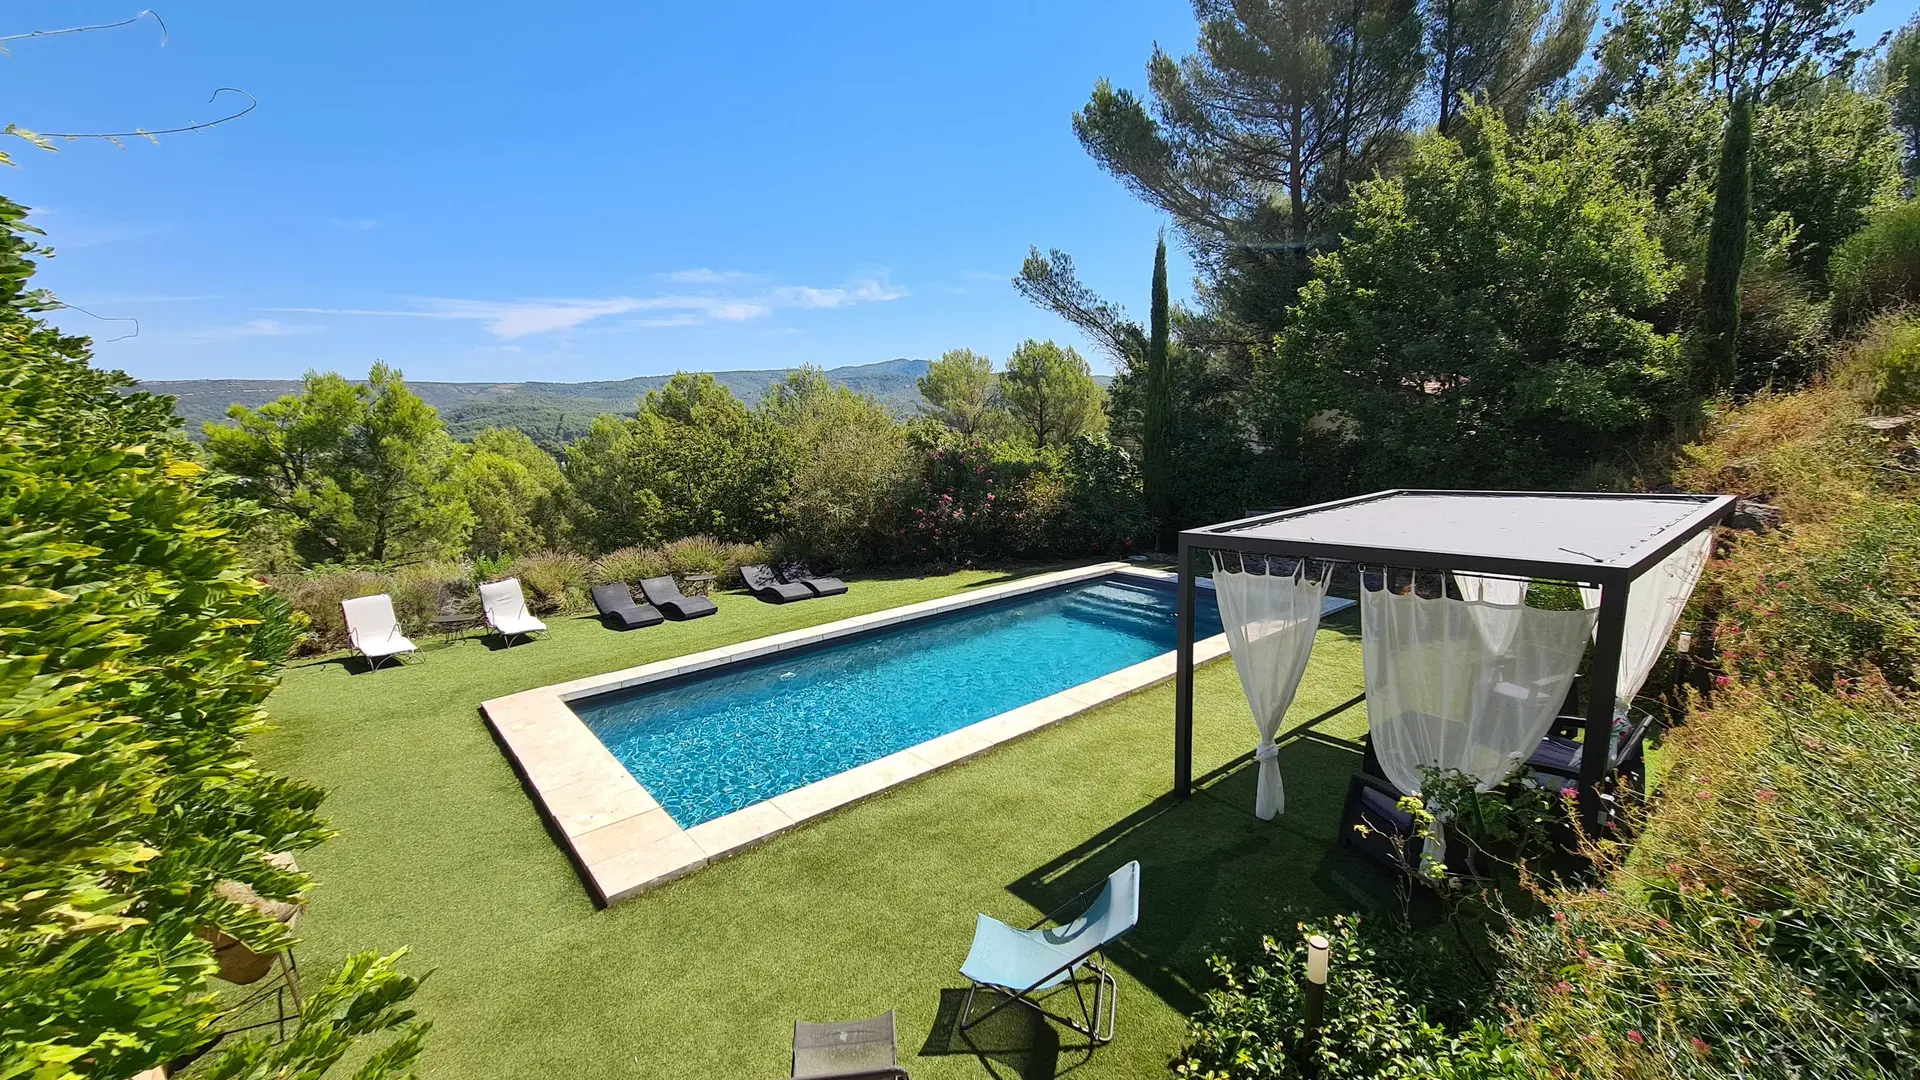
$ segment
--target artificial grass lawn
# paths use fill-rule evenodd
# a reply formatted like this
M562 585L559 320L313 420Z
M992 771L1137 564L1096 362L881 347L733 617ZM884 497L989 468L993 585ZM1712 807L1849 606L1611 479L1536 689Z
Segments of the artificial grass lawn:
M341 836L301 858L320 883L301 929L300 963L311 980L352 951L410 946L409 971L433 970L416 1003L434 1026L423 1068L430 1077L785 1077L794 1019L848 1019L898 1009L902 1062L916 1078L1053 1075L1075 1065L1084 1078L1162 1075L1208 982L1204 958L1224 943L1240 949L1291 926L1291 911L1345 911L1378 903L1385 877L1333 845L1337 816L1365 720L1358 706L1289 741L1282 753L1289 812L1270 824L1253 818L1253 770L1244 760L1212 777L1184 804L1166 798L1171 780L1172 684L1137 694L838 814L606 911L597 910L483 724L476 705L494 696L1004 581L1009 572L965 571L944 576L853 581L849 595L775 607L738 594L719 595L716 617L617 634L588 619L552 618L550 638L502 651L475 639L424 649L411 666L372 673L337 657L293 665L268 705L276 727L255 740L265 764L330 788L325 810ZM1119 1038L1085 1062L1074 1036L1009 1008L962 1040L951 1027L965 984L957 975L978 910L1022 926L1132 858L1143 863L1142 923L1113 958L1120 985ZM1256 733L1229 661L1203 667L1196 684L1196 775L1245 757ZM1288 726L1317 715L1359 692L1362 660L1351 622L1324 626Z

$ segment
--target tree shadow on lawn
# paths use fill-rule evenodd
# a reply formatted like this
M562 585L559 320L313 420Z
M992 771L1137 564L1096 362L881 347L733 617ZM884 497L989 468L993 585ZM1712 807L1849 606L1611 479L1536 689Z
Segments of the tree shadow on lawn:
M1193 797L1183 801L1164 795L1012 882L1008 890L1038 911L1052 910L1100 883L1119 866L1136 859L1143 867L1139 924L1109 951L1108 959L1176 1011L1190 1015L1198 1010L1212 979L1205 962L1214 954L1243 957L1257 953L1262 935L1286 936L1297 918L1354 911L1388 913L1401 904L1391 875L1336 844L1336 830L1349 776L1362 763L1359 744L1313 732L1308 724L1284 737L1281 764L1287 780L1287 812L1269 823L1254 817L1256 774L1249 757L1237 758L1197 781ZM1010 1007L994 1017L1018 1016L988 1036L986 1024L962 1034L956 1025L966 990L947 989L922 1056L971 1053L995 1076L1048 1077L1079 1067L1089 1056L1084 1043L1061 1047L1059 1030L1026 1008ZM1126 1027L1124 1004L1118 1026Z
M1281 763L1288 782L1287 812L1267 823L1252 815L1257 775L1250 762L1231 763L1202 780L1188 801L1165 795L1010 884L1009 890L1038 910L1050 910L1096 884L1129 860L1142 864L1140 923L1110 951L1110 959L1179 1013L1195 1012L1211 980L1205 961L1212 955L1244 956L1256 951L1263 934L1284 937L1297 917L1356 910L1391 910L1398 902L1392 877L1336 844L1336 830L1349 776L1361 763L1359 749L1343 741L1309 733L1296 735L1283 749Z

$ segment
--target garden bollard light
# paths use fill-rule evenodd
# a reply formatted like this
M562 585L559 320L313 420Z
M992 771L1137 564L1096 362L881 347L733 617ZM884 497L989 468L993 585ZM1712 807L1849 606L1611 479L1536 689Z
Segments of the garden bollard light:
M1323 1017L1324 1001L1329 971L1330 942L1323 935L1315 934L1308 938L1306 977L1306 1046L1310 1063L1316 1049Z

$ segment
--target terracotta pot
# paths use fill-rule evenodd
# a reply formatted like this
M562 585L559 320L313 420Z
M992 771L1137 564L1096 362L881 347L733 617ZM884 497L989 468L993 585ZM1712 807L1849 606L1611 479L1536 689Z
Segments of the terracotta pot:
M213 944L220 980L244 986L258 981L272 969L275 953L258 953L216 927L203 925L195 932L203 939ZM225 881L215 887L215 895L231 902L255 908L291 929L304 909L304 905L262 898L250 887L235 881ZM271 861L288 869L298 869L290 855L277 854L269 857Z

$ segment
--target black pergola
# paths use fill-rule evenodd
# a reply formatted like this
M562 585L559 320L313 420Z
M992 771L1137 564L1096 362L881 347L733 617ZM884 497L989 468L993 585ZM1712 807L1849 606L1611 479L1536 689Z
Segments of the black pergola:
M1192 784L1195 558L1198 551L1226 551L1414 570L1450 571L1587 584L1601 589L1585 727L1586 746L1605 747L1611 737L1615 679L1621 665L1629 590L1633 582L1693 537L1724 519L1736 501L1730 496L1401 490L1397 489L1182 531L1178 539L1179 582L1175 734L1175 795L1189 797ZM1580 790L1582 819L1596 826L1605 814L1597 795L1607 767L1607 754L1583 753Z

